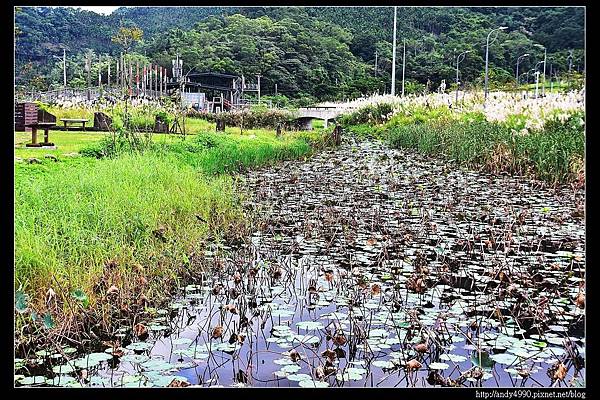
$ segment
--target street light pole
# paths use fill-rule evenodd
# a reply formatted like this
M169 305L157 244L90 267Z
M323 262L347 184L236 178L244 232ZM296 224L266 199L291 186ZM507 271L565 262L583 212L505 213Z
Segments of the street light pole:
M543 66L544 64L543 75L543 81L542 92L542 96L545 96L545 90L546 76L545 72L546 72L547 51L547 50L544 46L544 59Z
M540 73L537 69L540 64L544 63L544 61L539 61L535 66L534 70L535 70L536 79L535 96L536 100L538 97L538 93L539 77Z
M527 53L524 54L518 57L516 67L516 73L517 87L519 87L519 64L521 60L522 59L527 57L530 55Z
M404 39L403 59L402 80L402 97L404 97L405 79L405 68L406 62L405 64L406 58L406 39Z
M65 91L66 89L67 84L66 75L66 50L67 49L63 48L63 84Z
M395 83L396 73L395 75L396 69L396 37L397 15L397 7L394 7L394 21L393 42L393 52L392 69L391 96L395 96Z
M456 95L455 104L459 103L458 102L459 82L459 63L465 58L467 53L471 52L471 50L468 50L461 53L457 56L456 65L456 82L457 86L456 91Z
M490 37L492 33L500 30L504 30L508 28L506 27L500 27L490 31L487 36L486 43L486 53L485 74L485 81L484 100L487 101L488 93L488 73L489 57L489 53ZM492 41L492 43L497 37L496 35Z
M571 74L572 66L573 55L573 51L571 49L569 55L567 58L569 61L569 74Z
M261 89L260 85L260 81L261 75L257 75L257 79L258 83L257 85L258 93L258 103L260 103Z

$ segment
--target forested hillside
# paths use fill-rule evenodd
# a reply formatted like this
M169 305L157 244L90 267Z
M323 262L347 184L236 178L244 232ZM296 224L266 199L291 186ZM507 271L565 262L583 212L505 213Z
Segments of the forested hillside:
M263 74L264 93L272 93L277 82L278 91L288 96L324 99L351 97L376 91L389 91L391 79L393 8L388 7L122 7L108 16L70 8L23 7L16 13L16 78L19 85L44 89L62 84L62 62L62 47L67 49L67 74L70 85L85 85L84 54L88 54L92 60L100 60L99 56L117 55L122 49L110 40L121 26L138 26L145 33L132 51L168 68L171 60L178 52L183 59L187 70L227 72L249 76ZM431 90L443 80L454 82L456 57L461 51L472 50L460 65L462 82L473 85L480 84L483 75L486 37L490 29L502 26L508 27L490 47L490 78L495 85L514 82L516 58L521 54L531 53L520 65L520 72L531 70L544 56L543 45L548 49L548 68L563 73L568 69L568 51L573 50L573 70L582 69L584 40L584 9L572 7L534 8L465 8L406 8L398 7L398 57L397 80L401 79L402 50L405 42L407 91L422 91L429 80ZM92 75L99 66L92 64Z

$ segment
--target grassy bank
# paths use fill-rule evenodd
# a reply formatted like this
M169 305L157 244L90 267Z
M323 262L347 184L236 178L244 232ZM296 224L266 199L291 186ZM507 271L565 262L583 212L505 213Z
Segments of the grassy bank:
M503 124L485 121L461 122L445 120L435 120L425 123L393 126L387 131L389 141L394 148L411 148L425 154L434 155L441 155L473 167L480 166L490 172L506 172L517 175L534 177L552 183L575 181L582 177L585 139L577 126L578 119L564 123L556 122L546 124L544 129L531 131L526 134L519 134Z
M28 314L34 309L38 315L49 315L61 328L75 331L83 315L101 316L103 327L109 326L115 310L132 312L160 297L176 286L180 278L198 271L198 254L205 238L217 238L243 231L247 218L241 210L241 196L230 173L279 161L309 155L316 144L322 144L321 133L286 134L278 138L273 131L256 130L243 134L220 134L201 132L183 140L174 136L154 135L159 138L151 148L141 153L126 153L110 158L80 157L76 158L60 157L58 162L43 159L41 164L15 163L15 284L20 296L26 295L28 310L18 314L18 329L35 323ZM83 141L79 148L85 153L102 146L109 139L105 136L92 146ZM109 301L111 294L118 297L116 304ZM72 142L69 151L77 147Z
M343 116L339 119L347 131L360 138L374 138L388 141L392 147L414 149L424 154L446 157L471 167L480 168L493 173L504 172L543 180L550 183L575 183L582 186L585 179L584 168L585 146L585 117L580 99L572 95L558 95L538 100L519 99L505 94L495 94L485 108L474 98L454 109L448 105L449 98L438 95L416 98L393 100L397 103L375 102Z

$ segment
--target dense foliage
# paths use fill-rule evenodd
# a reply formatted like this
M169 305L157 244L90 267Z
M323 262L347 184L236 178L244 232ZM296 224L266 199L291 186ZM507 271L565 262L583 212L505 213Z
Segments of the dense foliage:
M134 54L168 68L177 52L183 57L185 70L226 72L245 75L251 81L257 73L262 75L263 94L273 94L278 83L278 92L293 98L320 100L351 98L369 93L390 91L393 14L392 7L159 7L120 8L107 17L92 12L66 8L23 7L16 15L17 38L16 43L16 72L18 84L39 89L62 84L62 63L52 55L62 56L62 46L68 49L68 81L82 86L88 77L84 74L85 54L92 60L92 81L98 76L94 69L101 54L115 56L123 49L110 40L124 26L137 26L144 32L143 39L132 47ZM531 54L520 63L520 73L530 71L545 53L539 45L547 47L547 73L566 73L569 65L569 51L573 50L572 68L583 69L584 9L580 7L510 8L457 7L453 8L408 8L398 7L398 56L397 81L401 80L402 46L406 42L406 92L436 90L443 78L449 84L455 81L455 60L458 52L472 50L460 65L461 81L471 85L480 85L482 81L487 32L498 26L508 27L490 47L490 77L492 84L503 85L514 82L517 56L526 53Z

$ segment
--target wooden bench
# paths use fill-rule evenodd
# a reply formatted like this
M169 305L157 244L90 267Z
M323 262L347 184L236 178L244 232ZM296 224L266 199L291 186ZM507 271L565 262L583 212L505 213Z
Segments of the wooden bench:
M64 129L67 130L68 130L68 124L74 124L81 123L82 125L82 130L85 131L85 124L90 120L86 119L75 119L61 118L63 119L59 119L64 123Z
M37 147L50 146L54 146L54 144L49 142L49 129L57 125L53 122L37 122L35 123L27 124L24 126L31 128L32 132L32 142L27 144L26 143L26 147ZM37 143L37 130L39 129L44 130L44 143Z

